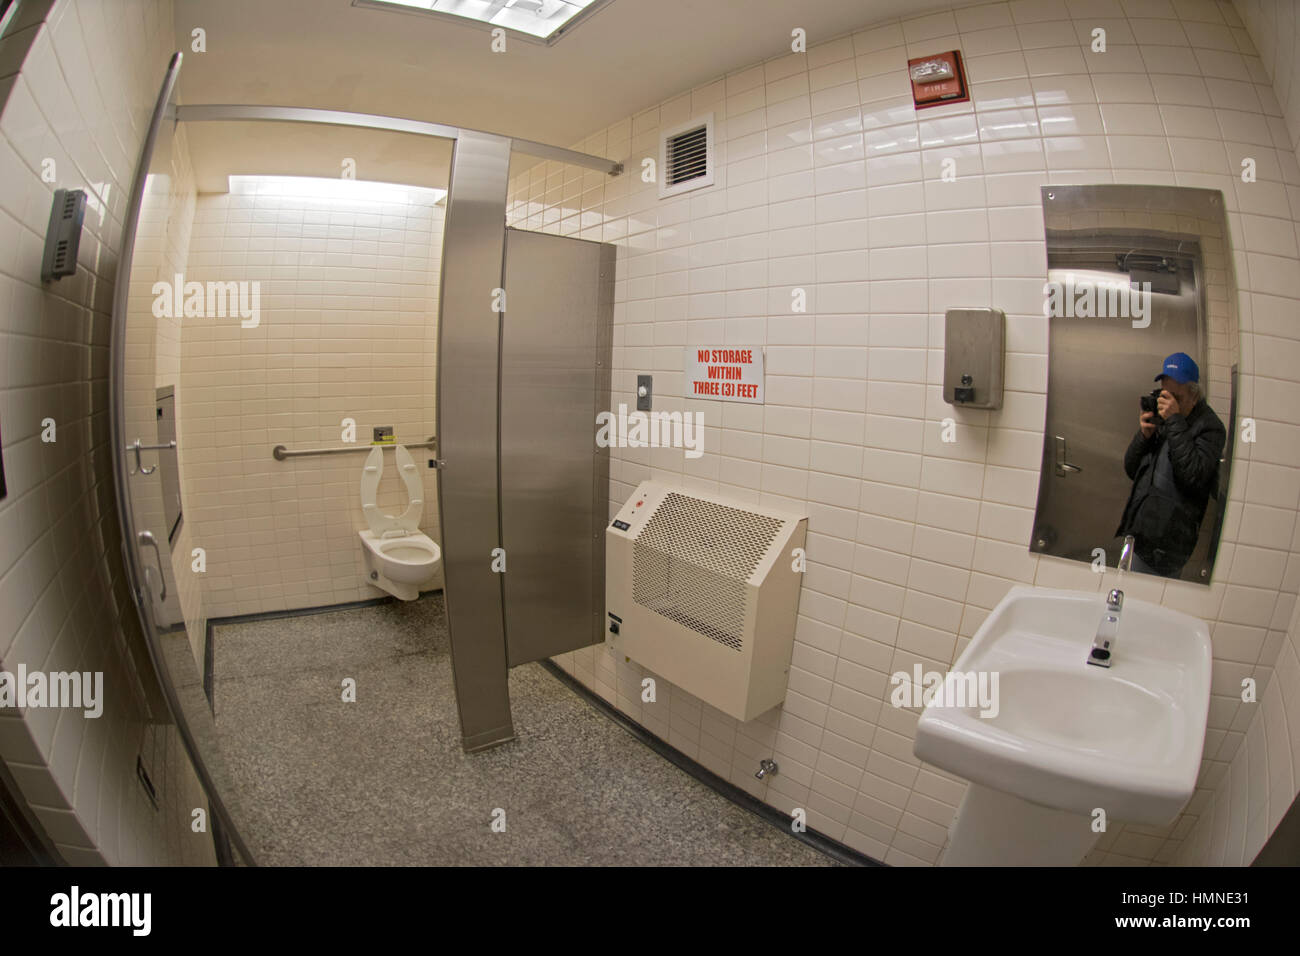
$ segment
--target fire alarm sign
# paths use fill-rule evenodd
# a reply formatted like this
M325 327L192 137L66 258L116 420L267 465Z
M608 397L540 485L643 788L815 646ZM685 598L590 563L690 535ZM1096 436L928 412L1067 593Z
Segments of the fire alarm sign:
M960 51L951 51L945 53L912 59L908 63L915 107L919 109L939 105L970 101Z

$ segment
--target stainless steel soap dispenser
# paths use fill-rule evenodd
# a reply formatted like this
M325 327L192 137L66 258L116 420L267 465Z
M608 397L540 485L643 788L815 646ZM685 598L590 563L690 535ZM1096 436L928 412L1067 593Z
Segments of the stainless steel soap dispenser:
M990 308L948 309L945 320L945 349L943 395L945 402L956 406L984 409L998 409L1002 406L1003 394L1005 343L1005 312Z

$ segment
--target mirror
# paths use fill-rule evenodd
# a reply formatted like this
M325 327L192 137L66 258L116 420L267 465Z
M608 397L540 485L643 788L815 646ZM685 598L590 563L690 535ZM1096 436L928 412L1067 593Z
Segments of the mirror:
M1235 427L1236 374L1239 357L1236 289L1222 193L1215 190L1137 185L1043 186L1042 197L1048 259L1044 312L1049 322L1047 410L1038 498L1030 551L1115 567L1126 534L1135 537L1132 570L1209 585L1226 507Z
M196 779L183 774L168 783L184 790L173 805L194 808L193 824L211 821L212 835L225 834L243 861L255 860L235 823L239 816L226 766L218 749L210 705L202 683L204 619L195 577L190 572L191 537L181 505L183 473L178 451L184 443L176 414L177 325L155 311L150 286L158 274L173 270L180 254L179 233L171 227L186 211L184 174L176 160L180 133L164 118L172 104L181 55L171 58L150 122L127 202L114 294L110 373L111 429L114 448L115 491L126 544L123 549L154 679L146 681L146 693L162 697L148 718L159 725L173 716L182 744L192 760ZM226 841L199 839L183 848L188 860L198 863L212 862Z
M123 276L115 305L114 399L120 508L130 557L139 559L138 595L159 682L209 800L211 827L199 860L274 861L285 810L267 795L293 791L275 778L302 749L290 708L315 706L319 687L301 673L328 642L358 654L344 674L373 659L377 641L346 643L349 631L323 611L384 613L400 596L407 628L393 627L389 650L420 624L423 653L432 654L432 633L445 633L441 567L421 543L440 537L434 431L442 237L451 140L375 128L287 122L177 122L171 101L179 54L169 72L129 204ZM394 524L381 541L368 551L371 522ZM270 677L299 695L258 693ZM454 699L439 704L454 715Z

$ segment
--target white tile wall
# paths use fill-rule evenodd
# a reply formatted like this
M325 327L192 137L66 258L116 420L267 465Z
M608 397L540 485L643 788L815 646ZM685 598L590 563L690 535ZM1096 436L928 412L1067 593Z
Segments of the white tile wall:
M1220 776L1176 861L1188 865L1249 865L1294 801L1300 786L1300 608L1296 611L1274 661L1276 678L1265 688L1250 713L1245 746L1238 748L1227 769ZM1279 99L1294 146L1300 149L1300 21L1295 3L1284 0L1239 0L1237 5ZM1266 230L1274 244L1289 250L1294 239L1280 228L1261 229L1260 242ZM1293 309L1288 317L1293 327L1297 317Z
M1213 696L1199 789L1183 815L1167 828L1113 827L1087 862L1137 865L1172 862L1230 770L1259 706L1240 702L1240 680L1253 675L1267 700L1273 673L1296 674L1286 644L1300 582L1296 513L1300 495L1300 373L1300 271L1295 233L1300 189L1295 143L1266 70L1232 4L1215 0L1039 0L966 6L916 19L881 23L719 78L596 132L574 148L625 160L629 173L614 179L552 163L537 164L512 182L509 217L514 225L619 244L613 405L631 401L636 372L654 372L659 409L701 411L708 425L705 456L691 461L677 449L615 449L611 470L614 503L649 476L809 511L809 567L803 590L789 693L785 707L742 725L661 681L657 704L640 703L638 670L596 647L560 657L563 666L671 744L780 809L807 808L810 825L888 863L926 865L938 861L965 784L911 756L917 713L885 705L889 674L917 663L949 667L996 602L1017 582L1097 590L1111 585L1082 565L1028 553L1045 400L1046 332L1040 301L1045 268L1039 186L1049 183L1126 182L1209 187L1225 193L1237 276L1242 340L1241 413L1259 421L1259 443L1237 446L1228 519L1212 587L1152 579L1125 583L1134 595L1184 609L1209 621L1215 645ZM940 399L943 311L956 305L994 305L1008 312L1008 393L1000 412L954 411ZM766 346L767 405L716 404L682 399L681 346L705 342ZM713 111L718 135L716 186L664 201L639 177L642 157L656 155L658 129ZM974 102L914 111L905 78L907 58L955 48L965 51ZM938 421L951 413L960 423L956 445L938 442ZM782 769L768 784L753 780L758 760L771 755ZM807 314L790 313L794 287L808 290ZM1095 26L1107 30L1106 53L1090 50ZM1240 180L1245 157L1256 160L1258 182ZM940 177L946 159L956 160L956 182Z
M148 723L125 646L140 627L125 584L113 487L107 404L110 312L125 202L142 138L172 47L171 5L161 0L58 0L45 18L47 3L23 2L12 29L24 35L25 60L8 37L0 48L0 166L0 428L8 492L0 507L0 667L105 672L105 710L100 719L86 719L79 710L33 709L0 713L0 752L62 855L71 863L163 864L212 861L211 836L190 831L190 811L204 800L172 726ZM39 281L40 259L53 190L58 187L87 188L93 197L81 243L78 274L46 288ZM161 796L161 811L150 807L135 777L136 754L141 755ZM57 422L57 442L41 442L41 419ZM53 183L41 178L53 160Z
M1276 677L1263 692L1248 726L1245 746L1240 747L1217 783L1175 861L1182 865L1249 865L1293 803L1300 785L1300 614L1298 610L1276 659Z
M1251 38L1258 50L1261 61L1270 78L1290 131L1292 145L1300 154L1300 10L1294 0L1237 0L1236 6Z
M366 528L359 497L364 454L273 460L270 450L279 443L291 449L340 445L343 418L355 419L357 442L369 443L374 425L393 425L398 441L422 441L434 434L437 317L444 208L430 189L335 182L268 178L235 181L229 194L202 194L198 200L186 280L261 283L261 320L256 328L243 328L238 318L185 319L181 330L181 413L187 433L184 454L186 509L194 546L205 548L204 598L209 615L218 616L326 605L384 596L366 581L358 531ZM423 532L439 541L436 471L424 467L432 452L416 449L411 452L424 474ZM378 503L388 513L401 513L408 501L389 451ZM443 586L440 570L430 589Z

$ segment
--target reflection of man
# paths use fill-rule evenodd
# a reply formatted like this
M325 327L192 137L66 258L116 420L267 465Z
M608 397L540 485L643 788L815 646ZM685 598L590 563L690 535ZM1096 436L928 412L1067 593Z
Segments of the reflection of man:
M1186 354L1179 352L1169 356L1155 381L1161 384L1155 412L1141 411L1138 430L1124 455L1124 466L1133 486L1116 535L1133 534L1135 541L1133 569L1176 578L1194 550L1209 497L1217 494L1219 460L1226 441L1226 428L1206 401L1200 389L1198 365Z

